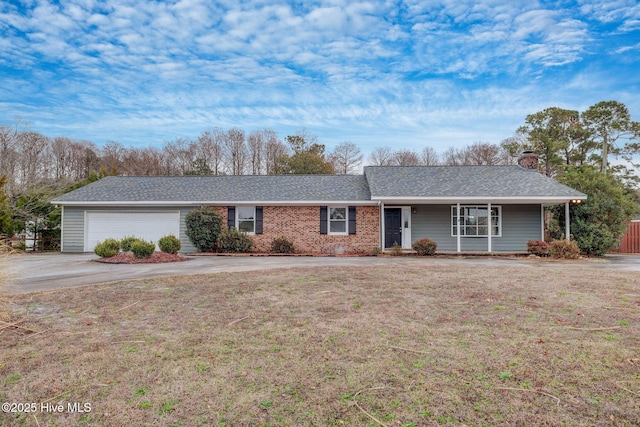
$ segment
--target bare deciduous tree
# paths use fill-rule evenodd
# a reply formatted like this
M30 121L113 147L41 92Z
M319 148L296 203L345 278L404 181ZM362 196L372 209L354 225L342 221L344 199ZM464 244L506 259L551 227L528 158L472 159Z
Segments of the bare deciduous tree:
M359 172L362 162L363 156L360 151L360 150L354 143L348 142L342 142L336 146L333 152L329 155L328 159L332 164L336 173L339 174L353 174Z
M17 144L18 126L16 122L16 127L0 126L0 176L4 176L8 179L6 186L10 194L16 178L18 158Z
M393 159L394 153L392 149L388 147L377 147L372 150L369 156L369 162L374 166L388 166L393 163Z
M72 165L72 142L69 138L63 137L56 137L51 142L51 152L53 163L54 176L56 180L65 179L70 177L70 169Z
M264 131L255 130L248 135L247 143L249 152L251 169L251 175L258 175L262 174L263 170L264 156L265 146Z
M436 165L440 164L439 154L431 147L427 146L428 147L424 147L421 153L420 160L421 165L430 166Z
M225 136L225 141L226 163L230 174L235 175L242 175L245 171L248 154L247 148L245 142L245 132L242 130L237 128L233 128L228 130Z
M34 131L23 131L18 134L17 141L17 145L19 156L20 184L25 185L33 184L44 178L48 178L47 171L47 164L46 159L50 145L50 139Z
M393 156L393 164L400 166L418 166L420 163L420 159L418 155L415 151L407 149L403 149L395 152Z
M495 144L491 144L487 142L478 141L466 148L467 152L467 158L471 165L497 165L503 163L503 154L500 146Z
M454 166L465 165L469 164L469 160L467 156L469 152L464 148L460 148L450 147L443 152L441 159L443 165Z
M265 170L266 174L274 174L281 159L289 154L288 147L283 142L279 140L277 135L274 131L270 131L266 136L265 151Z
M191 170L192 166L196 159L197 146L193 141L182 138L176 138L174 141L170 142L165 145L165 152L168 157L166 162L170 165L171 175L182 175Z
M101 168L103 168L106 173L117 175L122 168L126 149L123 145L115 141L110 141L104 145L101 151Z
M219 175L223 173L224 169L224 153L223 147L225 140L225 134L223 130L217 127L210 130L205 131L198 137L197 144L197 158L204 159L212 174L215 175Z

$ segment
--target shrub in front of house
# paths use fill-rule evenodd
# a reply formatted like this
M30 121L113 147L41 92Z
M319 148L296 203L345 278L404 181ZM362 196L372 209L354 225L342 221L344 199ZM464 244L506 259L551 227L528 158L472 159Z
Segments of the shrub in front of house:
M102 242L98 242L94 249L94 253L99 256L104 258L105 257L111 257L115 255L119 252L120 248L120 244L116 239L109 238Z
M271 251L276 253L289 254L295 252L295 248L293 243L285 237L281 235L281 237L273 239L271 243Z
M142 239L139 239L131 244L131 250L136 258L148 258L154 253L155 249L155 243L146 241Z
M389 252L391 256L399 256L403 255L403 251L401 246L396 242L394 242L392 246L389 249L390 252Z
M527 242L527 252L534 255L541 256L549 256L549 245L547 242L539 240L531 240Z
M158 241L158 245L161 251L167 253L173 254L177 254L181 248L181 244L179 239L173 235L162 236Z
M549 246L549 255L554 258L574 259L578 258L580 254L580 250L578 246L574 241L560 240L554 240Z
M120 250L124 252L132 251L131 250L131 246L134 242L139 240L139 238L132 236L128 236L120 240Z
M424 238L414 242L412 245L413 250L417 251L417 255L424 256L434 255L436 251L437 247L437 243L428 238Z
M210 207L203 207L190 211L185 217L185 224L186 228L185 233L200 252L214 252L217 248L217 244L220 232L221 232L222 216Z
M253 247L253 240L245 233L233 227L222 230L219 234L217 243L217 247L220 251L230 253L243 253L250 252Z

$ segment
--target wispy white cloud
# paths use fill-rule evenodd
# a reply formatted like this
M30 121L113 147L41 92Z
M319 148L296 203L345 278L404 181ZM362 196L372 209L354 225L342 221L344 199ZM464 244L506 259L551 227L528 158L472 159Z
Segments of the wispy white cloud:
M496 142L512 133L526 115L556 103L579 102L574 88L580 86L583 99L589 76L598 76L598 93L617 86L602 75L606 66L593 62L613 35L601 32L598 25L607 25L627 34L637 31L638 8L634 1L581 2L579 7L558 8L547 1L519 2L503 0L377 1L318 0L313 2L187 0L164 2L145 0L113 0L107 3L87 0L34 1L31 5L0 3L0 63L4 83L0 89L0 123L9 122L16 113L48 132L75 132L71 136L103 142L109 140L143 144L196 134L210 126L254 128L271 127L285 134L305 125L330 142L348 139L371 145L401 141L408 143L459 144L480 140ZM611 57L637 56L639 39L616 43ZM619 92L623 101L637 99L632 93ZM625 74L637 87L638 79Z

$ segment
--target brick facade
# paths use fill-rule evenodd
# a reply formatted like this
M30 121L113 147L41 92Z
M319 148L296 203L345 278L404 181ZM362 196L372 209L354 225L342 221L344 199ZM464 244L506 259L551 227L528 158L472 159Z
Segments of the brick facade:
M263 206L263 234L251 235L254 245L254 252L269 252L272 240L283 236L293 242L297 252L304 253L341 254L371 253L376 247L380 247L379 206L356 206L356 234L350 235L338 235L320 234L320 206ZM223 225L227 225L227 207L211 206L223 216Z

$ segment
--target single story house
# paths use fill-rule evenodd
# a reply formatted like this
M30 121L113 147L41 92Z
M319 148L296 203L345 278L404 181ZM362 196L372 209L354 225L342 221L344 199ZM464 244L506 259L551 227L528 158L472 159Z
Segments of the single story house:
M570 204L586 200L586 195L536 172L537 159L528 154L513 166L367 166L362 175L177 176L170 177L132 176L110 176L61 196L51 202L62 206L62 252L91 252L99 241L133 235L155 241L170 233L180 238L183 253L197 251L185 233L185 214L199 206L210 206L217 210L229 227L236 227L251 235L257 251L268 251L272 240L284 236L293 242L298 252L321 253L370 253L376 248L391 248L395 243L408 250L414 241L427 237L437 242L439 252L526 252L528 240L541 240L544 236L543 206L565 204L568 213Z

